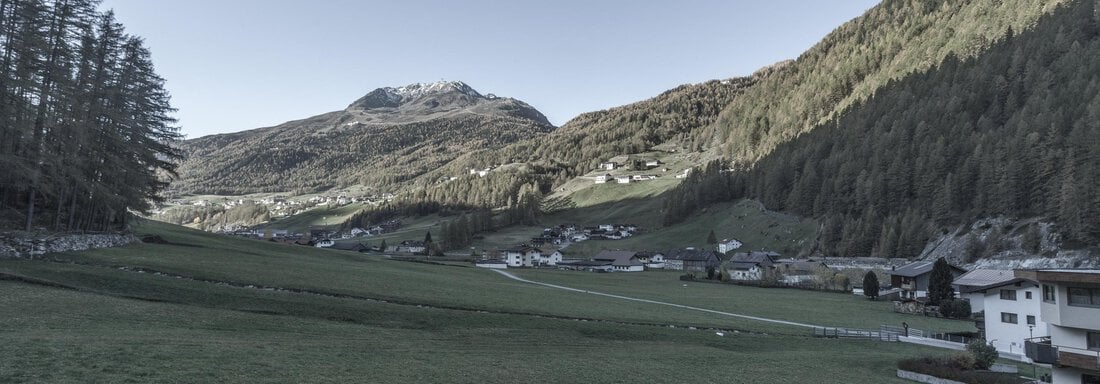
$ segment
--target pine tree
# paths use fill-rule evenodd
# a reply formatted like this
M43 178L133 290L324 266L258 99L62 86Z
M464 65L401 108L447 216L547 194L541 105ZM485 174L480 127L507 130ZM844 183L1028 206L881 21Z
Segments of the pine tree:
M928 292L928 297L930 305L939 305L940 303L954 298L954 290L951 284L954 279L951 267L945 258L940 258L934 262L930 278Z
M880 286L877 276L874 272L869 270L864 276L863 281L863 285L864 295L872 300L876 300L879 296Z
M718 242L716 235L713 229L709 231L709 233L706 240L707 244L717 244Z

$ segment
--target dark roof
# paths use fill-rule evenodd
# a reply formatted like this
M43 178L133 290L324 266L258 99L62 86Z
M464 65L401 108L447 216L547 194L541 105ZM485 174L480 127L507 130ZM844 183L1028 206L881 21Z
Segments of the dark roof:
M914 277L926 274L932 271L935 261L920 261L907 264L890 271L890 275L908 277ZM955 266L950 266L959 272L965 272L965 270Z
M720 261L722 259L721 254L716 251L710 250L697 250L681 249L679 250L674 250L664 253L666 259L672 260L693 261L709 261L712 257L715 259Z
M635 258L638 252L634 251L612 250L603 250L596 255L592 257L592 260L607 261L612 261L616 262L623 261L627 261Z
M754 251L755 252L747 252L733 253L731 256L730 261L737 262L749 262L758 264L767 267L774 265L775 261L774 253Z
M630 259L628 260L617 260L612 263L613 266L643 266L644 264L636 260Z
M612 263L607 261L580 260L579 260L575 261L567 261L559 262L558 265L567 266L579 266L583 267L594 266L605 266L612 265Z
M351 251L359 251L368 249L369 248L360 243L341 243L337 242L328 248L333 249Z
M960 289L961 292L968 292L983 291L1005 287L1010 285L1014 285L1018 283L1023 283L1032 285L1037 287L1038 283L1029 279L1021 278L1015 278L1010 280L1009 280L983 287L980 289L974 289L968 290Z
M960 276L953 281L952 285L957 285L961 293L980 291L992 286L998 285L1015 278L1013 270L983 269L976 269Z
M531 251L542 252L540 249L534 247L526 246L516 246L518 247L504 248L497 249L501 252L511 252L526 253Z
M759 265L758 263L752 262L739 262L736 261L728 263L729 269L740 270L749 270Z

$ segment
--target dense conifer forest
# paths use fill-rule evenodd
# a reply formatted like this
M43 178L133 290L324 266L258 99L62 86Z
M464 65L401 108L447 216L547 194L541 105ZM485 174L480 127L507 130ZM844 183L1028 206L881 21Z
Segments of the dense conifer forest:
M0 226L9 228L67 230L104 230L124 227L129 211L145 211L166 184L163 176L172 174L179 156L172 144L180 138L162 80L156 73L141 38L127 34L111 13L97 12L97 0L1 0L0 5L0 170Z
M1100 37L1096 1L1071 2L1020 34L1010 30L979 56L968 58L952 56L930 69L890 83L865 102L855 104L841 115L780 146L752 166L735 167L734 172L704 172L698 176L707 182L685 183L668 197L666 221L682 220L688 211L678 209L680 200L703 193L702 202L745 197L761 200L770 208L821 219L821 252L828 255L917 256L935 230L988 217L1042 217L1054 220L1068 241L1085 246L1100 240L1100 187ZM707 183L728 185L730 194L708 194Z

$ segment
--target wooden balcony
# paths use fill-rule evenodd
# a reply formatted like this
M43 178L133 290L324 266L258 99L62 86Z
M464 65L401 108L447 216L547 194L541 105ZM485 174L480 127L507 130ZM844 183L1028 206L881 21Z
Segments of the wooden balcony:
M1025 340L1025 355L1037 363L1052 364L1059 367L1070 367L1100 372L1100 351L1063 346L1051 345L1050 337L1040 337Z
M1071 367L1100 372L1100 351L1095 351L1084 349L1064 347L1058 347L1058 354L1057 365L1064 367Z

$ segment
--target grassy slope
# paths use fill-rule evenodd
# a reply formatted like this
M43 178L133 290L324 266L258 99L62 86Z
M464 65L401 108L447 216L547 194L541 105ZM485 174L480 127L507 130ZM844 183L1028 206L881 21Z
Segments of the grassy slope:
M712 248L706 242L709 231L714 230L717 239L730 238L738 239L744 243L743 250L775 250L786 256L800 255L811 244L816 234L817 226L815 222L761 209L758 203L751 201L742 201L735 203L724 203L711 206L681 223L673 226L655 229L641 224L645 233L629 238L615 241L589 241L573 244L564 251L571 257L590 256L604 249L666 250L693 246L701 248ZM574 215L551 216L543 221L549 223L555 222L602 223L602 221L579 221L586 219L591 220L605 214L599 209L576 209ZM658 199L632 205L640 212L656 213L661 205ZM628 203L622 201L623 207L609 206L627 211ZM578 221L566 221L578 217Z
M144 224L142 231L157 233L177 245L142 244L116 249L52 255L52 260L2 260L0 272L58 282L76 290L0 281L0 353L10 357L0 362L0 381L11 382L302 381L335 382L591 382L595 381L796 382L823 378L848 382L892 382L893 361L903 357L946 352L893 343L808 338L805 330L574 293L513 282L486 270L396 262L375 257L221 237L157 224ZM753 309L749 302L723 301L726 295L741 296L740 288L697 284L682 288L671 273L606 275L535 272L536 278L720 309L751 310L795 319L804 311L791 307ZM140 267L205 279L293 288L353 296L341 297L248 288L121 270L119 266ZM862 315L867 324L896 321L887 309L854 299L831 302L830 310L873 311ZM820 300L800 291L767 291L768 302L808 303ZM678 328L534 317L517 312L641 323L678 324ZM479 309L486 312L427 308L361 299L375 297L405 302ZM683 324L749 331L722 338L709 331L683 329ZM826 316L810 313L803 321Z

